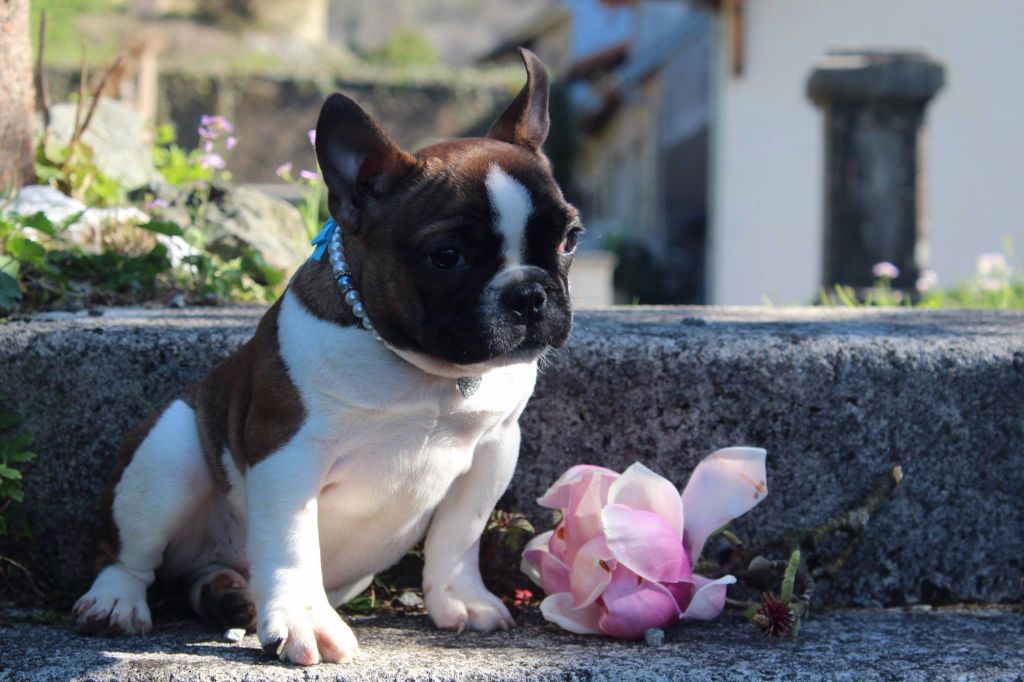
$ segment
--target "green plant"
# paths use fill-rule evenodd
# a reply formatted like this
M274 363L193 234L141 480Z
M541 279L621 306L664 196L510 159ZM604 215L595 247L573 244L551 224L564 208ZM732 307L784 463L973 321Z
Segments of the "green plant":
M492 512L484 531L485 535L492 534L499 544L513 551L518 551L522 548L527 535L532 535L536 533L534 526L523 514L516 512L509 512L496 509Z
M161 124L156 129L155 141L153 149L153 160L157 169L168 183L176 187L183 188L199 182L209 182L213 180L214 170L210 166L201 164L199 150L185 150L176 143L177 136L174 126L170 124Z
M303 193L298 205L299 210L307 236L311 240L320 230L327 215L326 197L324 184L317 172L303 169L297 178L292 175L293 166L290 161L276 168L276 174L283 180L288 183L301 188ZM311 142L315 131L309 131Z
M407 25L403 25L394 29L384 44L377 50L367 55L367 61L377 64L400 67L405 66L434 65L438 60L437 51L430 39L416 29Z
M972 278L946 289L938 288L938 277L933 271L924 271L917 280L913 295L892 288L892 282L899 273L899 269L889 263L879 263L874 266L875 283L872 287L859 292L849 286L835 285L831 291L821 288L819 302L824 306L867 307L890 307L901 306L925 309L958 308L991 309L1024 309L1024 280L1021 276L1021 267L1014 267L1014 251L1012 241L1005 239L1002 252L984 253L977 258L975 272Z
M30 433L14 431L21 421L20 415L8 411L0 410L0 536L8 533L6 513L11 504L23 502L22 475L19 466L35 459L37 455L29 450L33 438Z

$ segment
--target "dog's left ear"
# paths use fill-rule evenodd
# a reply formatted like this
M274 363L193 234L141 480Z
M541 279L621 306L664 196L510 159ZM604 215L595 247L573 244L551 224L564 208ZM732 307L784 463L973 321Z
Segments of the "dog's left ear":
M525 147L535 152L539 152L549 132L550 122L548 107L549 87L547 70L542 61L531 51L525 48L519 48L527 73L527 81L525 86L492 125L487 133L487 137Z
M357 103L340 93L335 93L329 97L323 106L317 123L315 145L317 158L329 191L329 207L333 215L357 226L359 213L367 201L380 196L390 189L417 164L415 158L400 148Z

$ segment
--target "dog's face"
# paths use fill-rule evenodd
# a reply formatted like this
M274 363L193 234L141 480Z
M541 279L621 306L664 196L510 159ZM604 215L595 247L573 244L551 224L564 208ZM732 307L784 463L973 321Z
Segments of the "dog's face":
M345 253L374 327L392 347L460 365L532 360L549 348L563 345L570 334L572 315L567 276L582 227L576 210L566 202L551 173L550 165L540 150L548 130L547 77L543 66L531 52L523 51L529 82L483 138L457 140L426 148L414 156L402 151L353 101L335 94L324 105L317 128L317 155L328 185L330 210L344 230Z

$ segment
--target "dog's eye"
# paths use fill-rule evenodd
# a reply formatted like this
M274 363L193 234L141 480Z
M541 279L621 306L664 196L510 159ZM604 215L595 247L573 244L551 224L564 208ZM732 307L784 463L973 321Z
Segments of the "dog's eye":
M450 247L442 247L430 253L428 258L430 263L435 267L442 270L451 270L465 265L465 257L458 249Z
M574 253L579 243L583 230L577 227L570 229L557 248L559 254L564 255L570 255Z

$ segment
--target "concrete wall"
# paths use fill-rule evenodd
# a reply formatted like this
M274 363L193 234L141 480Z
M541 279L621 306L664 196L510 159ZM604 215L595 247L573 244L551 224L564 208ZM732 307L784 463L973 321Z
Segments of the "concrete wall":
M1002 235L1014 236L1018 247L1024 243L1024 220L1019 209L1020 164L1024 154L1024 130L1021 126L1024 92L1017 78L1024 64L1019 32L1024 25L1024 3L1019 0L857 0L751 0L746 3L746 70L740 77L732 76L725 20L720 19L715 72L716 110L712 158L711 301L722 304L759 303L763 294L786 303L806 302L816 294L820 275L823 186L822 115L805 96L806 80L816 59L832 48L922 49L947 63L947 86L932 103L927 119L925 213L931 232L931 266L947 284L971 275L976 254L1000 249Z

